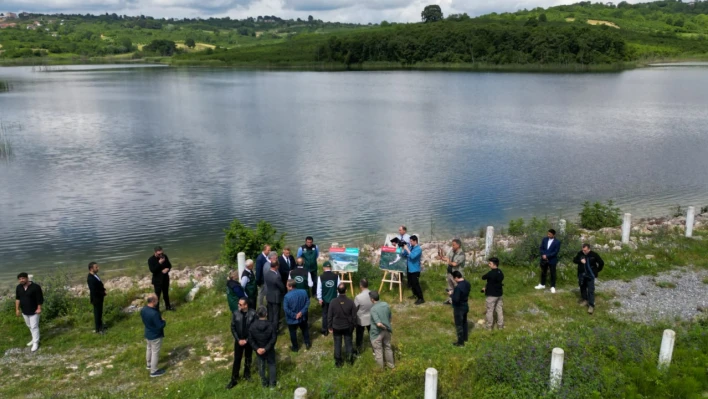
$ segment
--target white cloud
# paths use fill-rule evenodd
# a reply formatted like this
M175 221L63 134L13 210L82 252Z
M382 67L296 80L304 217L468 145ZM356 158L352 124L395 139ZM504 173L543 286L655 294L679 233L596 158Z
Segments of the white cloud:
M0 0L0 7L8 11L22 11L52 13L56 12L71 13L112 13L132 15L149 15L157 18L166 17L219 17L228 16L235 18L255 17L259 15L274 15L284 18L300 18L305 19L310 15L325 21L355 22L366 23L370 22L377 23L383 20L402 22L416 22L420 20L420 13L427 4L439 4L445 15L465 12L472 16L495 12L509 12L527 8L544 7L577 2L573 0L381 0Z

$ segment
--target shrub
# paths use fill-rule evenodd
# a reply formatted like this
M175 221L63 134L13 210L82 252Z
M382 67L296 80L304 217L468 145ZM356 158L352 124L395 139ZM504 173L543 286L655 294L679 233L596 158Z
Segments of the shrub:
M277 235L277 230L269 223L265 221L259 221L254 231L244 226L239 220L234 219L231 223L229 228L225 230L225 237L222 247L221 258L222 262L232 266L237 264L237 253L244 252L247 258L254 258L261 252L264 245L269 243L273 251L279 251L283 247L286 234Z
M671 214L674 218L683 216L685 213L685 212L681 205L677 205L676 208L672 208L673 210Z
M583 208L579 215L581 219L581 226L587 229L596 230L607 227L615 227L621 224L620 210L618 207L614 207L613 201L609 200L605 206L599 202L592 204L588 201L583 204Z
M70 282L68 274L61 272L56 272L45 277L37 282L43 290L44 303L42 307L42 319L49 320L68 315L71 313L75 305L72 301L71 295L69 290Z
M518 218L520 219L511 220L509 223L508 234L512 236L519 236L523 235L524 231L524 227L525 223L523 218Z

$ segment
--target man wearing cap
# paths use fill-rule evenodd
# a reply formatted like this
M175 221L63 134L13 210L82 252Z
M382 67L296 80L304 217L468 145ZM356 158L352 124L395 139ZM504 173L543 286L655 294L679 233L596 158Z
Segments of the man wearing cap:
M339 276L331 271L331 264L328 260L323 263L324 273L318 277L316 296L322 308L322 328L321 333L326 336L329 334L328 321L328 313L330 304L333 299L337 297L337 287L339 284Z
M305 290L309 294L311 287L313 287L313 283L312 278L308 270L304 268L304 258L300 257L296 261L296 267L290 271L289 278L296 281L296 288Z
M301 246L298 250L297 257L302 257L304 261L305 268L309 271L312 280L315 285L318 281L317 276L318 269L317 260L319 256L319 251L318 246L313 243L313 237L309 236L306 239L306 244ZM311 291L311 296L316 295L317 290L317 286L316 284Z
M408 258L407 267L410 285L413 292L417 299L415 303L417 305L423 304L425 302L419 280L421 269L420 264L422 255L422 251L419 245L417 236L414 235L410 237L411 245L405 244L401 253L402 256Z

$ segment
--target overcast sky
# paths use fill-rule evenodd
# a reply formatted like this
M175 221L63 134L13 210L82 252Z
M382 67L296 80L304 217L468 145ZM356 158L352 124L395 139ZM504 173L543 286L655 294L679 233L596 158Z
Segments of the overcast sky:
M574 3L580 0L410 0L0 0L0 11L22 11L46 13L62 12L67 13L113 13L131 15L144 15L156 17L220 17L227 16L240 19L251 16L266 15L274 15L284 18L298 18L306 19L308 15L326 21L377 23L383 20L394 22L415 22L420 20L420 13L427 4L439 4L445 15L465 12L472 16L495 12L515 11L521 9Z

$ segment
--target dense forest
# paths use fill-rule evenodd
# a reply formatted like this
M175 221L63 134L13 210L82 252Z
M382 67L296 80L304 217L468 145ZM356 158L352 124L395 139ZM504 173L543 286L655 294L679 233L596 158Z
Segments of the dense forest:
M708 2L685 3L673 0L638 4L581 2L576 4L489 15L472 18L465 14L444 15L438 6L429 6L422 12L422 23L399 24L383 21L379 24L360 25L324 22L311 16L305 20L285 20L272 15L240 20L225 18L193 19L158 19L142 16L134 17L115 15L53 15L23 14L17 19L4 21L6 27L0 30L0 64L15 59L25 62L35 59L41 62L109 57L113 60L158 60L179 65L224 65L270 67L305 66L319 64L349 66L385 63L407 67L426 64L543 65L610 65L673 58L683 59L708 57Z

